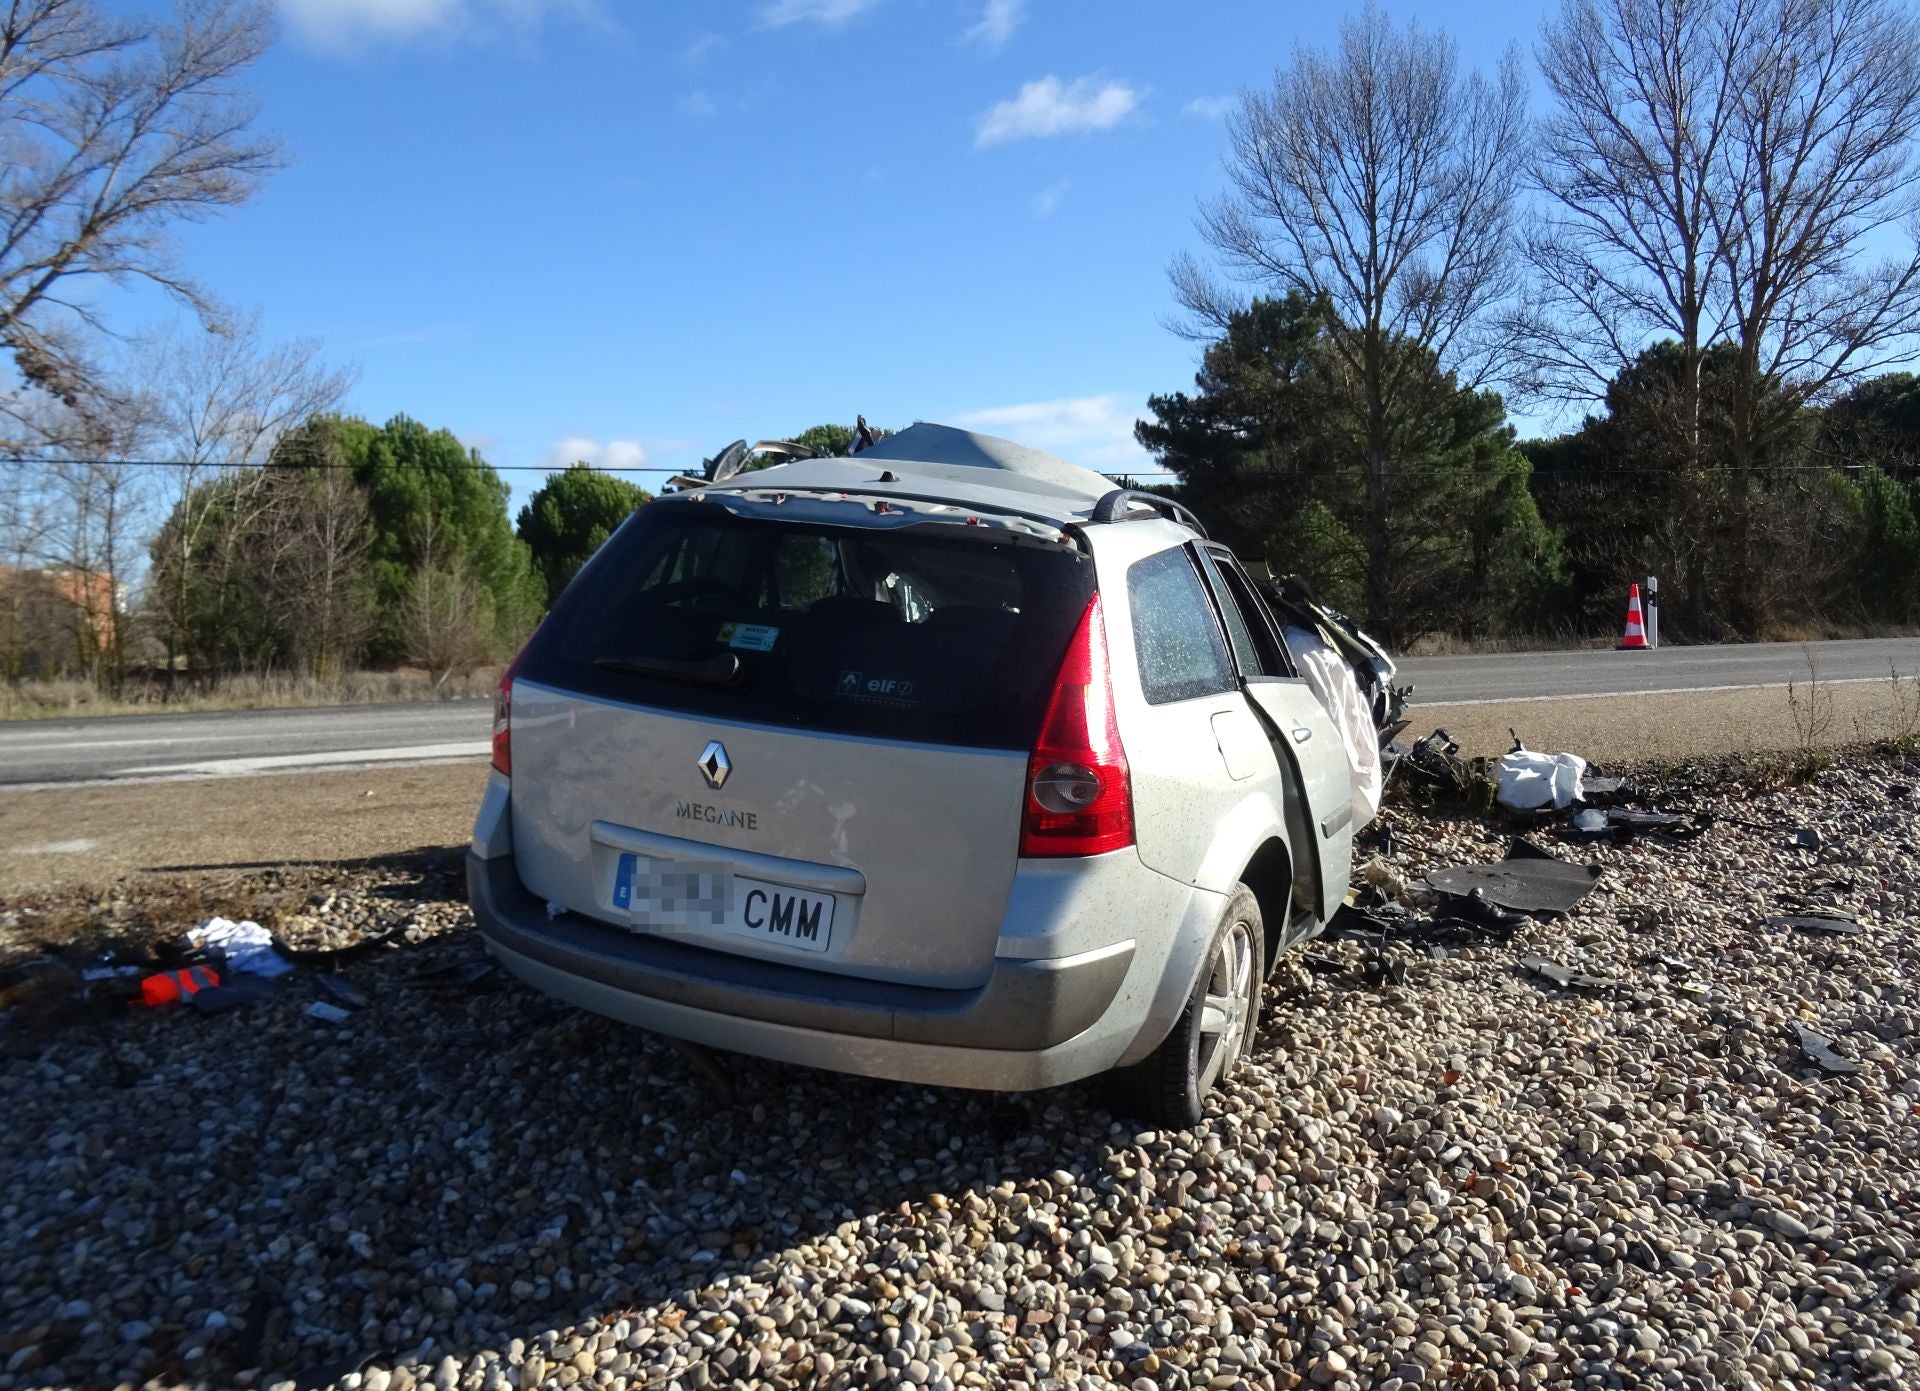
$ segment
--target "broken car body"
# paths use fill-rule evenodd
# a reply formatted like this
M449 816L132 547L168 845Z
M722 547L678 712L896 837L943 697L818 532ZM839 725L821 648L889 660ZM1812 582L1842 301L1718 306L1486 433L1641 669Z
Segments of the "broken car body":
M503 682L494 775L477 820L468 868L472 903L491 950L514 974L560 999L691 1042L862 1074L959 1086L1033 1089L1117 1069L1135 1111L1173 1122L1197 1117L1199 1099L1251 1043L1263 980L1282 949L1321 931L1347 893L1353 833L1377 809L1381 731L1398 729L1392 662L1341 616L1255 579L1181 507L1010 441L919 424L848 458L800 458L755 472L733 472L749 454L805 451L732 446L704 478L640 508L575 579ZM1288 645L1311 637L1318 688ZM1334 684L1331 659L1347 664L1349 693Z

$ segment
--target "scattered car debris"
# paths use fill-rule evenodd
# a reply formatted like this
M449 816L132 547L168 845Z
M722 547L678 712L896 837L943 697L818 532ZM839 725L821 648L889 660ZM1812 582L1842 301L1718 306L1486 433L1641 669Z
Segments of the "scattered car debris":
M1863 929L1856 916L1848 912L1812 910L1789 914L1770 916L1763 920L1765 926L1781 929L1801 931L1818 935L1841 936L1859 935Z
M257 975L234 974L229 976L218 986L200 991L193 995L189 1002L197 1013L217 1014L252 1003L274 992L273 979Z
M314 977L314 984L320 992L342 1007L355 1010L365 1008L371 1003L366 993L345 978L337 975L319 974Z
M329 1023L344 1023L352 1018L351 1012L336 1005L323 1001L313 1001L304 1012L310 1017Z
M1515 841L1507 859L1490 865L1457 866L1428 872L1426 882L1439 892L1465 898L1478 889L1491 904L1522 913L1552 916L1565 915L1592 891L1602 875L1599 867L1574 864L1543 854L1538 847Z
M1582 801L1591 806L1604 805L1626 793L1626 780L1621 777L1594 775L1589 771L1581 780Z
M1824 1071L1834 1075L1849 1075L1863 1071L1864 1064L1841 1055L1833 1047L1834 1040L1803 1025L1795 1025L1798 1043L1803 1053Z
M1611 834L1612 824L1606 811L1598 808L1588 807L1575 812L1570 823L1577 833L1588 836L1601 836Z
M1484 888L1476 888L1464 896L1448 896L1443 899L1442 909L1435 917L1440 921L1460 921L1482 929L1489 935L1503 941L1528 924L1527 914L1501 907L1489 898Z
M1403 750L1397 745L1390 750L1412 775L1430 788L1467 800L1475 781L1471 766L1460 757L1460 746L1441 728L1421 737Z
M410 979L412 983L429 989L466 991L479 986L497 971L496 963L486 958L478 958L428 967L414 973Z
M1573 969L1544 957L1530 955L1521 958L1520 965L1531 973L1566 988L1599 990L1613 988L1621 983L1620 978L1593 974Z
M1368 955L1362 966L1363 979L1370 985L1376 987L1387 985L1406 985L1408 977L1408 962L1402 957L1382 952L1373 952Z

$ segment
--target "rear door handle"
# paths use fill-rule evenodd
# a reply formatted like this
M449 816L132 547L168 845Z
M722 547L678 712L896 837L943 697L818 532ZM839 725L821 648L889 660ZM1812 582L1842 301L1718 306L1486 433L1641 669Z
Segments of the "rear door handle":
M1295 727L1291 732L1293 740L1297 743L1304 743L1312 737L1312 730L1308 727Z

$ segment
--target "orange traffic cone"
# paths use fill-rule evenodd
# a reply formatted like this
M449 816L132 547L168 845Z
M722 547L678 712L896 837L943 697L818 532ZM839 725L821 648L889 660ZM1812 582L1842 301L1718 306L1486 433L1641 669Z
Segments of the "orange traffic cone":
M1637 582L1630 587L1624 637L1616 650L1651 650L1645 634L1640 588Z

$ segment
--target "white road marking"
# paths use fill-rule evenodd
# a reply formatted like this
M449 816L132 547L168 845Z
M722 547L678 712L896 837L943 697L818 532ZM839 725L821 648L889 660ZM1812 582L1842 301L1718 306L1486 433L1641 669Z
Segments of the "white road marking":
M207 776L238 776L263 772L347 765L440 760L482 756L491 751L491 741L477 741L405 746L363 750L348 750L210 760L202 762L139 767L122 770L123 777Z
M1783 690L1792 685L1804 688L1811 684L1826 687L1855 684L1886 683L1889 678L1885 676L1823 679L1815 683L1805 682L1740 683L1720 685L1591 692L1566 694L1421 701L1417 697L1410 705L1426 708L1530 703L1707 693L1752 690Z
M87 839L70 840L12 847L0 851L0 853L16 855L77 854L86 852L94 848L98 842Z

